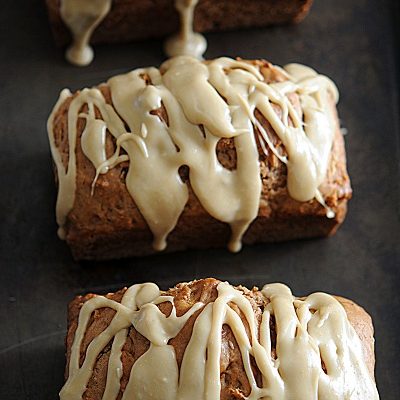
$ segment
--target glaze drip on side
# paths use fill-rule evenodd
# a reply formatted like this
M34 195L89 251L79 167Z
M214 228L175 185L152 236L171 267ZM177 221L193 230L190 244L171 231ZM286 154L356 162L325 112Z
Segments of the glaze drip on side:
M62 19L70 31L73 39L72 45L66 50L66 59L71 63L78 66L84 66L88 65L92 62L94 55L93 50L89 44L92 35L95 29L107 15L111 8L112 0L61 0L60 7L60 14Z
M207 47L207 42L203 35L199 33L194 33L193 28L194 10L199 0L175 0L175 6L180 16L180 32L166 40L164 48L165 52L168 57L172 57L184 55L191 56L201 59Z
M81 144L84 153L97 169L96 179L118 163L129 159L129 168L126 178L126 187L154 235L153 247L157 250L164 250L167 236L174 228L188 200L188 187L180 178L179 169L183 164L188 166L191 187L201 204L211 216L230 225L232 233L228 247L232 251L240 251L242 236L258 213L261 189L259 157L255 136L261 144L275 153L287 166L287 185L290 196L303 202L316 198L323 204L318 188L325 179L336 123L332 103L338 99L337 89L329 79L302 65L292 63L279 72L285 76L285 81L267 84L258 64L225 58L202 62L194 58L181 56L168 60L159 69L153 68L138 69L126 74L114 77L108 81L113 105L107 104L101 92L97 88L81 90L71 101L68 112L69 159L67 169L63 165L60 152L55 143L53 128L54 116L62 102L71 95L68 90L64 90L48 121L48 130L53 158L57 167L59 187L56 211L60 237L64 236L64 224L75 199L77 124L78 118L84 118L86 123ZM235 171L223 167L217 157L216 147L221 138L232 138L237 152L237 163ZM254 115L257 109L270 124L285 147L287 156L281 156L270 140L266 131ZM115 138L117 146L115 153L110 159L105 159L104 141L105 129ZM289 94L295 94L301 105L300 113L288 98ZM168 117L168 124L154 113L163 107ZM96 119L93 110L94 106L101 112L101 119ZM79 113L84 105L88 105L88 113ZM121 147L127 154L120 154ZM276 111L276 106L281 112L280 116Z
M261 292L265 302L261 319L257 319L250 301L241 290L235 288L226 282L220 282L217 287L218 294L216 300L207 304L197 302L182 316L177 316L173 298L160 291L156 285L149 283L131 286L125 293L120 304L102 296L96 296L83 303L71 351L68 379L60 393L61 400L73 400L82 399L98 355L112 339L112 345L103 400L115 400L118 396L122 371L121 350L127 338L127 333L130 326L150 341L150 347L133 365L128 382L123 392L122 400L134 399L151 400L215 400L220 398L221 387L220 374L221 334L223 325L229 325L239 347L245 372L251 389L247 399L295 400L377 400L380 396L365 364L361 341L348 320L345 310L335 298L323 293L315 293L303 299L294 298L288 287L282 284L265 285ZM117 311L110 324L89 345L86 351L83 364L79 366L81 346L91 315L95 310L104 307ZM192 315L199 310L190 339L185 350L180 368L178 366L174 348L168 341L177 335ZM276 341L276 358L271 357L272 348L270 324L271 318L275 319ZM156 306L164 302L171 302L172 310L168 317ZM262 375L262 386L257 385L251 357ZM321 365L321 359L325 364L325 372Z
M97 26L101 23L111 10L112 0L61 0L60 5L60 15L63 21L70 31L73 39L71 46L66 50L66 59L71 63L78 66L85 66L90 64L94 57L94 53L90 43L92 35ZM167 40L165 46L165 51L168 56L188 55L196 57L201 59L207 47L207 43L203 35L193 32L193 24L194 10L198 0L175 0L174 3L180 17L180 32Z

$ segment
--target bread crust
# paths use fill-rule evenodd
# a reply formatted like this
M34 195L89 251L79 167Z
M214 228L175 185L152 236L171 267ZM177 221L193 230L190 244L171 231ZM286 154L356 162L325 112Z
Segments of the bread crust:
M250 394L250 388L242 362L239 347L229 326L223 324L220 365L221 389L221 400L243 399ZM164 293L174 297L174 303L178 317L184 314L197 302L202 302L206 305L217 298L217 285L221 282L213 277L185 283L181 283ZM351 324L362 342L364 353L365 361L371 376L374 380L374 332L371 318L365 310L352 301L339 296L335 296L344 308ZM150 342L140 334L131 325L122 353L123 374L121 380L121 389L118 399L122 396L123 391L128 382L131 368L138 358L148 350ZM95 400L101 399L105 386L107 368L111 344L102 351L97 359L83 398ZM83 363L85 351L92 340L104 330L110 323L116 311L106 308L97 309L92 315L86 331L81 349L81 363ZM79 312L83 304L96 295L91 293L84 296L78 296L69 304L68 313L68 331L66 339L67 359L65 378L68 379L68 366L72 344L78 323ZM181 363L185 349L190 339L194 323L202 308L192 316L175 338L171 339L169 343L174 347L179 367ZM266 299L257 288L250 289L240 286L238 288L251 303L256 318L260 323L263 310L267 303ZM113 293L108 293L106 297L115 301L120 302L126 288ZM272 343L272 357L275 358L275 324L273 318L270 324ZM168 316L172 308L170 303L162 303L158 306L164 314ZM261 387L261 374L255 364L253 370L257 382ZM238 308L233 306L244 322L245 319Z
M95 176L95 169L81 149L80 138L85 126L85 120L79 117L77 127L76 161L77 166L75 202L65 224L66 240L72 251L73 257L78 260L104 260L147 255L155 252L152 246L152 233L128 191L124 181L128 166L128 162L121 163L99 177L92 196L91 186ZM330 219L326 217L326 210L315 199L307 202L299 202L290 197L286 185L286 166L270 151L266 155L259 145L259 155L262 189L258 216L252 223L243 238L243 244L283 241L302 238L322 237L334 234L346 216L347 203L352 194L349 177L347 173L344 142L336 116L336 128L326 178L320 189L326 203L335 213L335 217ZM226 246L230 233L230 226L215 219L206 212L190 187L184 166L180 172L189 189L189 199L181 215L175 228L168 237L167 252L196 248L200 249ZM61 153L64 167L68 164L68 128L67 123L69 106L76 93L64 101L54 115L53 126L55 144ZM227 168L234 169L236 162L236 152L232 140L222 138L217 147L218 159ZM271 140L280 152L285 152L276 134L266 119L257 110L255 115L265 129ZM274 75L272 65L265 61L251 61L258 65L268 79L275 80L280 78ZM105 83L98 87L108 104L112 104L110 89ZM113 154L115 146L111 135L107 133L106 153L108 158ZM159 112L159 118L167 118L161 108ZM100 112L96 109L96 117L101 118ZM332 100L332 108L335 115L336 109Z
M312 4L312 0L262 0L246 0L244 9L242 0L200 0L195 10L194 23L194 29L199 32L218 31L291 23L298 23L307 15ZM92 43L108 43L125 42L166 36L178 31L179 23L178 13L175 9L173 0L113 0L111 11L96 29L92 39ZM60 13L60 0L46 0L50 24L57 45L62 46L71 42L71 36L69 31L62 21Z

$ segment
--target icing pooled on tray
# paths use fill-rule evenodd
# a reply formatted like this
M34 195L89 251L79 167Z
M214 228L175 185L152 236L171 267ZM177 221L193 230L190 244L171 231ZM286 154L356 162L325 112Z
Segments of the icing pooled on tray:
M332 81L309 68L298 64L287 65L284 70L269 66L284 76L285 80L267 84L258 64L226 58L203 62L191 57L181 56L166 61L160 68L144 68L111 78L108 82L113 105L107 104L99 88L85 89L73 97L68 110L68 133L69 153L67 169L63 164L61 155L54 138L54 116L62 102L72 94L64 89L48 121L48 130L53 158L57 167L59 190L56 209L60 238L65 235L64 226L68 213L73 208L76 186L77 120L84 117L86 123L80 143L82 150L97 171L93 189L99 174L105 174L119 162L129 160L129 169L126 178L126 187L153 234L155 250L165 250L168 235L174 228L188 200L189 191L179 174L179 168L185 165L189 167L190 186L203 207L211 216L230 225L232 234L228 247L233 251L240 251L242 236L258 214L261 191L260 166L256 137L266 152L267 146L287 167L287 188L291 197L302 202L315 198L324 205L324 201L318 189L326 175L336 124L332 101L338 101L338 92ZM226 169L218 160L216 148L221 137L233 139L237 155L236 169ZM266 119L285 147L287 156L282 156L274 146L263 126L254 115L257 109ZM116 148L113 156L106 160L105 147L105 134L106 130L115 138ZM301 105L301 111L297 110L289 99L289 94L295 94ZM165 110L167 121L159 117L155 111ZM95 117L94 107L100 111L101 119ZM83 105L88 105L88 112L81 112ZM282 112L279 116L276 107Z
M66 59L73 64L80 66L86 66L92 62L94 55L93 50L89 44L92 35L96 27L99 25L109 12L111 8L112 0L61 0L60 9L60 16L71 32L73 40L72 45L66 50Z
M199 0L175 0L175 6L180 15L180 31L178 34L171 37L165 42L165 53L170 57L185 55L192 56L201 59L207 47L207 42L203 35L193 32L193 24L194 10Z
M63 21L70 31L73 39L72 45L66 50L66 59L73 64L80 66L86 66L92 62L94 55L93 50L89 44L92 35L97 26L103 21L111 9L112 4L112 0L61 0L60 7L60 15ZM201 58L207 47L206 39L201 34L193 32L193 22L194 10L198 0L175 0L175 6L180 16L180 32L167 40L165 47L166 52L168 56L187 55L193 56Z
M123 367L121 359L122 349L131 326L150 342L148 350L133 363L128 382L123 390L122 400L134 399L149 400L219 400L221 391L220 368L222 332L224 324L229 326L239 348L244 369L250 388L248 399L295 400L378 400L379 395L367 368L360 339L348 320L345 310L334 297L323 293L315 293L303 299L294 298L288 286L277 283L264 286L261 292L265 303L261 316L256 316L251 302L244 292L225 282L220 282L217 287L217 298L208 304L197 302L183 315L177 316L173 297L161 292L155 284L149 283L135 285L127 289L120 303L102 296L95 296L86 301L81 308L70 355L68 379L60 393L61 400L73 400L82 399L98 356L111 341L105 389L102 400L115 400L119 394ZM80 362L82 343L91 316L98 308L111 308L116 312L110 323L88 346L81 366ZM177 335L197 311L190 339L185 349L180 367L178 365L174 348L168 341ZM167 302L171 304L171 313L167 316L156 305ZM262 377L262 385L257 384L255 376L255 365ZM272 341L271 322L276 333L276 341Z

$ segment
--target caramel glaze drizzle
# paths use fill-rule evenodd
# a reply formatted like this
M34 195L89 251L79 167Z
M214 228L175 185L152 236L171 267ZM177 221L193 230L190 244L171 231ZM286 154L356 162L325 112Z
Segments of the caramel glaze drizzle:
M111 9L112 4L112 0L61 0L60 7L60 15L63 21L70 31L73 39L71 46L66 50L66 59L71 63L78 66L85 66L90 64L95 56L92 48L89 43L92 35L97 26L103 21ZM174 0L175 7L179 14L180 18L180 32L167 40L165 44L165 51L168 56L188 55L196 57L200 59L207 48L207 43L203 35L193 32L193 24L194 10L198 0Z
M332 81L309 68L298 64L291 64L282 69L270 66L284 76L284 80L268 84L260 70L260 65L244 61L225 58L202 62L194 58L182 56L168 60L159 68L138 69L129 73L111 78L108 82L111 92L112 106L107 103L98 88L84 89L73 98L68 109L68 128L69 156L67 169L62 162L62 156L56 145L53 131L55 114L60 106L71 94L67 89L63 91L48 121L48 131L53 158L57 167L59 188L56 210L60 238L64 238L66 217L73 207L75 198L77 118L86 118L86 125L82 135L81 149L96 169L96 178L120 162L129 160L129 168L126 178L127 189L144 217L154 237L153 247L157 250L165 250L167 236L174 228L188 200L188 187L181 179L178 171L183 164L188 166L191 187L204 208L215 218L230 225L232 233L228 247L233 253L240 250L242 236L258 213L261 190L260 168L256 134L264 149L269 148L287 167L287 185L290 196L302 203L315 198L326 207L318 188L325 179L333 138L337 123L331 103L338 101L338 92ZM216 145L221 138L233 138L237 154L237 167L231 171L221 165L217 158ZM287 156L280 155L262 125L254 116L255 110L259 111L270 124L285 147ZM106 130L115 138L117 147L113 156L107 160L105 152L105 140ZM288 98L294 92L301 104L300 114ZM153 112L163 106L168 117L168 124ZM103 119L96 119L94 111L95 106L100 112ZM89 106L87 114L79 112L85 104ZM333 214L327 207L327 216L332 218ZM281 110L281 116L276 111L276 106Z
M348 320L345 310L335 298L325 293L315 293L303 299L294 298L288 287L278 283L265 285L261 292L266 302L260 321L256 317L250 301L243 293L226 282L220 282L217 287L218 295L215 301L207 304L197 302L182 316L177 316L173 296L167 296L153 283L138 284L127 289L120 303L101 296L95 296L84 303L81 309L70 356L68 379L60 393L61 400L75 400L82 399L98 356L108 343L112 341L103 400L115 400L119 394L122 371L121 353L130 325L150 342L150 348L133 364L128 383L123 392L122 399L161 400L215 400L220 398L221 387L220 376L221 334L223 325L228 325L232 331L239 348L244 368L251 390L247 399L294 400L378 400L379 395L365 363L361 341ZM88 346L81 367L79 363L82 342L90 318L94 310L105 307L113 309L116 313L111 322ZM190 339L185 350L179 369L173 345L168 344L180 331L192 315L199 310ZM276 357L272 357L272 349L270 323L272 317L276 322ZM257 385L251 361L252 357L262 376L262 386ZM167 317L156 305L166 302L171 303L172 311Z
M201 59L207 47L207 42L203 35L193 32L193 22L195 6L196 6L199 0L175 0L175 6L180 16L180 32L166 40L164 49L167 56L172 57L183 55L192 56Z
M60 7L60 15L63 21L69 29L73 37L73 41L71 45L67 50L65 56L68 61L73 64L79 66L85 66L90 64L95 56L92 48L89 43L92 35L96 27L100 24L110 11L113 0L61 0Z
M213 217L231 225L232 235L228 246L231 251L240 251L241 238L258 213L261 189L260 168L255 132L264 148L268 146L287 167L288 173L287 182L289 194L296 200L305 201L315 198L325 205L318 188L325 178L336 122L331 105L338 97L336 86L329 79L304 66L293 64L279 70L286 80L267 85L258 66L248 62L223 58L203 63L191 57L177 57L165 62L159 70L155 68L140 69L112 78L108 81L114 106L108 105L99 89L85 89L73 98L68 111L68 128L69 152L68 167L64 168L60 152L55 143L52 120L61 103L72 94L67 90L63 91L47 123L52 154L58 171L59 190L56 209L60 238L65 237L64 226L67 216L73 205L75 196L77 119L86 118L86 126L82 134L82 150L97 170L93 188L99 174L103 174L120 162L129 160L129 170L126 179L127 189L147 222L154 236L153 248L157 250L165 250L167 236L173 229L188 199L188 188L179 175L179 169L183 164L188 166L191 187L203 206ZM237 168L231 172L218 162L216 147L220 138L233 138L237 153ZM280 155L263 127L253 115L256 109L267 119L285 147L288 157ZM117 148L110 160L105 155L105 137L107 129L116 140ZM296 92L302 107L303 119L286 96ZM168 118L168 124L151 111L165 107ZM101 111L102 119L95 119L94 106ZM88 105L88 113L79 113L84 104ZM275 111L273 103L283 112L281 118ZM328 208L327 217L333 217L332 213ZM150 85L142 77L149 76ZM120 155L121 147L127 154Z

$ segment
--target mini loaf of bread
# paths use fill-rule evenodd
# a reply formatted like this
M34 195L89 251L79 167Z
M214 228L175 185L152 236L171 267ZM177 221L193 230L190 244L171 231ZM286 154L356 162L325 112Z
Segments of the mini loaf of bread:
M101 43L124 42L141 39L161 37L177 32L179 25L179 15L174 6L174 0L86 0L94 3L98 11L107 3L102 17L102 21L93 34L93 43ZM199 32L224 30L300 22L307 14L313 0L248 0L244 2L240 0L199 0L194 14L194 29ZM46 0L49 18L56 43L63 46L71 41L71 35L63 20L62 9L63 3L71 3L75 1L79 7L80 0ZM186 0L187 3L194 0Z
M264 286L262 290L236 287L212 278L180 284L166 292L160 291L155 284L145 283L102 296L92 294L77 297L69 306L68 321L66 382L60 393L61 400L79 399L104 400L118 399L167 400L245 399L298 400L378 400L379 396L374 381L374 342L371 318L363 309L350 300L321 293L315 293L303 298L295 298L287 286L275 283Z
M347 201L352 195L346 168L344 144L336 112L337 90L331 80L300 64L291 64L282 69L264 61L248 61L223 58L202 62L190 57L176 57L165 62L160 68L143 68L112 78L105 84L73 94L64 89L48 121L48 131L58 184L57 215L60 236L68 242L76 259L107 259L149 254L155 251L227 246L233 251L239 251L242 243L268 242L331 235L345 218Z

